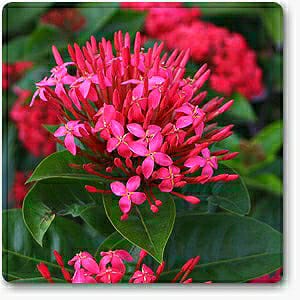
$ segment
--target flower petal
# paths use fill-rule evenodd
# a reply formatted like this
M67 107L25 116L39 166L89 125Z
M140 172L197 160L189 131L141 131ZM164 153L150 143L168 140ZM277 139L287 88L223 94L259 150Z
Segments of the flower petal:
M126 187L129 192L133 192L137 190L139 188L141 180L139 176L134 176L130 178L129 177L128 183L127 181Z
M74 136L72 134L68 133L65 138L64 143L67 149L71 154L76 155L76 147L74 139Z
M128 123L127 128L131 134L132 133L135 136L141 138L143 138L145 136L145 132L142 126L136 123L131 123L133 124L129 124Z
M162 145L163 139L162 135L161 133L157 133L151 140L149 143L149 148L151 152L159 151Z
M155 162L160 165L163 166L168 166L172 165L173 161L172 160L167 154L160 152L156 152L154 155Z
M197 166L203 167L205 165L206 161L205 159L199 156L195 156L190 158L185 161L184 166L187 167L191 168Z
M131 142L129 146L131 150L132 151L136 154L140 156L144 156L149 152L145 146L140 142Z
M59 127L54 133L54 136L57 137L65 136L67 134L67 130L66 130L65 126L63 126Z
M99 273L99 269L98 265L94 259L89 257L88 258L82 259L82 265L85 269L93 274L95 274Z
M154 160L150 157L149 156L143 161L142 166L142 170L143 174L147 180L150 177L153 172L154 166Z
M146 199L146 197L145 193L141 192L134 192L131 196L131 198L130 196L132 202L138 205L142 204Z
M107 147L107 151L110 152L111 152L116 149L119 143L119 140L116 138L111 138L108 140Z
M193 122L193 120L191 116L183 116L179 118L176 122L176 127L179 128L184 128L192 124Z
M113 120L111 122L111 130L114 136L117 137L122 137L124 134L124 130L123 126L117 121Z
M114 182L113 181L110 185L110 187L113 193L118 196L123 196L126 192L126 188L124 184L118 181Z
M123 213L128 213L130 210L131 206L131 202L128 198L127 196L123 196L119 201L119 205L120 209Z

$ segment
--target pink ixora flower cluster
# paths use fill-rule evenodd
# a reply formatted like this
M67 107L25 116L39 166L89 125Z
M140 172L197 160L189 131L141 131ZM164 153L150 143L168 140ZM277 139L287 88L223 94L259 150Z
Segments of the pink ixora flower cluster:
M147 256L147 252L141 249L133 274L128 274L125 263L133 262L133 258L126 250L111 250L109 251L100 253L102 257L99 263L97 263L94 257L89 252L81 252L75 255L68 263L69 265L74 267L73 276L65 266L61 255L56 251L54 251L55 258L60 268L65 281L74 284L96 284L98 283L113 284L121 282L125 282L125 276L128 275L129 279L128 283L139 284L149 284L158 282L160 276L164 270L165 266L164 262L158 266L155 273L150 267L143 263L144 258ZM176 275L171 282L187 284L192 282L192 278L188 277L198 263L201 257L197 256L188 260ZM48 268L43 262L37 265L38 270L45 279L50 283L55 283Z
M15 87L14 91L18 97L13 106L10 112L10 118L15 124L18 131L18 138L28 152L37 157L49 155L55 151L55 143L51 137L50 133L43 127L44 124L51 125L57 125L59 122L55 109L51 106L47 105L43 102L39 100L34 107L30 107L27 103L30 99L32 95L32 91L20 89L19 87Z
M54 46L53 51L57 65L51 71L51 76L36 84L37 90L32 100L32 106L37 96L57 112L59 120L63 123L54 134L58 142L64 145L74 155L82 155L90 159L91 163L72 167L82 168L90 173L111 181L110 190L99 190L92 186L85 186L89 192L112 193L120 198L119 203L123 220L127 218L130 211L134 205L140 205L147 200L151 209L155 214L163 203L155 195L154 190L171 193L191 203L199 203L200 199L173 190L189 184L203 184L207 182L236 180L237 175L221 174L214 176L219 161L231 159L237 155L226 150L212 152L208 149L215 143L231 135L233 125L219 127L213 119L228 110L233 103L233 99L223 104L224 99L216 97L206 102L206 91L199 91L211 74L206 65L202 66L193 78L184 78L186 64L189 58L189 51L174 50L170 56L163 54L163 44L156 44L146 52L142 51L140 33L137 33L132 51L129 33L116 32L114 36L114 52L111 42L103 39L98 44L94 37L81 48L76 44L68 49L72 61L65 63L57 50ZM77 70L74 76L68 73L68 69L70 65ZM80 148L75 141L80 141Z
M262 78L262 70L257 64L257 59L256 54L248 45L244 37L240 34L231 32L227 29L199 19L200 14L200 8L185 8L182 3L172 4L174 3L164 3L161 7L153 3L143 9L148 11L145 23L145 32L148 37L165 41L167 48L172 49L191 50L191 56L194 61L200 63L207 62L213 73L209 81L211 88L218 92L229 95L237 91L250 99L254 98L263 94L264 88ZM138 3L123 3L122 8L138 9L141 5Z

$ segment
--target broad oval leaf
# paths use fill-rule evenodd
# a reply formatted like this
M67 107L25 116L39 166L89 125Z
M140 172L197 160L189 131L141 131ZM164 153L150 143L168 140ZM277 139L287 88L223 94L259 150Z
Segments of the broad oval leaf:
M32 279L41 276L35 267L38 263L43 262L48 266L53 277L62 278L60 268L56 262L53 254L53 250L60 252L65 261L66 267L68 270L67 261L80 251L88 251L92 253L97 246L104 239L89 230L85 225L80 225L72 221L65 218L58 217L54 220L53 224L46 234L44 240L45 242L43 248L38 245L27 230L23 220L21 210L17 209L3 211L3 221L3 276L7 281L16 280Z
M56 216L72 215L74 217L80 217L101 234L105 235L109 234L113 231L111 226L105 215L100 194L93 194L86 191L83 183L63 184L44 183L42 181L36 183L28 193L25 198L23 205L23 214L25 223L35 240L41 245L45 234ZM85 211L92 208L94 215L92 215L88 212ZM100 221L98 222L94 219L96 218Z
M160 208L158 213L153 214L148 204L146 203L137 207L136 205L130 213L129 218L125 221L120 221L121 213L118 204L118 198L114 196L108 195L103 196L105 210L108 217L115 229L130 242L139 247L145 250L156 260L161 263L163 259L163 255L166 244L173 228L176 214L174 201L170 195L165 193L160 193L155 196L164 202Z
M282 247L281 234L269 226L252 218L226 214L188 214L177 217L173 233L169 241L165 252L166 268L166 272L161 275L161 282L167 282L173 278L180 269L183 264L190 258L200 255L201 259L199 264L189 276L193 278L193 282L202 282L210 280L214 282L244 282L249 280L271 272L281 267L282 263Z
M74 156L68 151L60 151L52 154L47 157L37 166L32 175L27 181L27 183L32 182L39 181L56 182L60 183L74 181L74 180L99 182L104 180L97 176L92 175L81 169L72 168L70 165L73 164L81 165L89 162L87 159L81 156Z
M188 193L199 197L203 201L207 201L211 204L218 206L227 211L240 215L245 215L249 213L251 205L250 197L246 186L242 178L240 176L238 179L233 181L227 182L220 182L205 184L201 185L201 184L189 186L183 188L183 192L186 194ZM227 166L223 164L219 164L219 168L214 175L223 174L223 173L232 174L237 174L234 170Z

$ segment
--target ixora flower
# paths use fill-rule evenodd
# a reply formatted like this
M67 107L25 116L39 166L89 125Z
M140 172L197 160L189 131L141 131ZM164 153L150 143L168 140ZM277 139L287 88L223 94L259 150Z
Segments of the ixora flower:
M53 46L52 50L57 64L51 71L51 76L37 83L37 95L51 107L55 107L58 119L63 123L54 134L58 143L63 144L74 155L82 155L89 158L91 162L77 167L106 180L111 180L110 189L100 190L92 186L86 186L87 191L115 195L119 197L119 206L123 214L120 219L125 220L133 207L147 202L152 212L157 213L163 202L155 196L157 191L168 192L191 203L199 203L200 199L190 195L184 195L175 189L194 184L203 184L208 182L236 180L237 175L221 174L214 176L214 172L218 167L218 161L232 159L238 154L225 150L214 152L210 150L213 145L231 135L233 125L222 127L212 120L232 107L233 100L224 103L224 99L216 97L207 102L206 91L199 91L211 75L205 63L193 77L184 77L186 64L189 58L189 51L174 50L169 56L163 52L164 45L157 43L146 51L141 48L141 35L137 33L132 50L129 34L123 35L120 31L114 34L114 52L111 42L103 38L99 44L93 36L81 49L77 44L67 47L72 61L64 62L57 49ZM78 70L70 75L68 69L70 65Z
M74 271L73 275L65 268L62 256L58 252L54 250L54 256L60 268L65 281L69 283L78 284L100 284L98 283L112 284L120 282L126 282L136 284L151 284L159 281L160 276L164 270L165 266L165 262L162 262L154 272L150 267L143 263L144 258L147 256L147 252L141 249L133 274L131 274L127 271L125 262L131 262L135 259L125 250L119 249L121 250L112 250L100 253L102 257L98 264L94 257L89 252L81 252L73 257L68 264L74 266ZM192 282L192 278L189 277L195 266L199 263L200 257L196 255L196 257L189 259L171 281L173 283L181 283L186 284ZM43 263L38 263L37 268L41 275L50 283L54 283L54 281L47 266ZM211 283L210 280L204 283Z

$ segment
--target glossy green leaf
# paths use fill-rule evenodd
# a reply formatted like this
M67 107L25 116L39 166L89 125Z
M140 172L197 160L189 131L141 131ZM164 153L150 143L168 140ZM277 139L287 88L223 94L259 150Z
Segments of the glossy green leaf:
M282 146L283 142L283 124L281 120L280 121L276 121L262 129L251 141L252 143L256 144L261 145L266 156L270 157L271 156L275 155L279 151Z
M226 112L226 115L230 115L231 117L231 122L233 123L241 121L254 121L256 120L256 116L250 102L245 97L240 94L235 93L231 98L235 100L233 105L232 106L229 111Z
M23 205L23 216L27 227L36 241L41 245L45 234L56 216L72 215L74 217L80 216L87 209L102 204L101 196L98 194L93 194L86 191L83 183L58 184L44 183L42 181L35 184L25 197ZM102 209L102 214L98 215L99 220L106 218L104 212Z
M9 63L15 63L13 62L19 61L26 60L25 52L24 50L29 38L29 36L20 36L11 40L6 44L3 45L2 52L2 58L4 62Z
M121 213L118 204L118 198L114 196L106 195L103 197L105 210L108 217L115 229L130 242L139 247L146 250L149 254L159 262L162 262L164 249L170 235L172 231L175 219L175 207L173 199L169 194L163 193L159 193L155 196L164 202L160 208L158 213L153 214L147 202L142 205L134 207L130 213L129 218L125 221L120 221Z
M67 269L67 261L80 251L89 251L92 253L97 246L102 240L101 236L96 236L90 233L87 229L85 225L80 225L68 219L59 217L55 218L53 224L45 236L43 248L37 244L28 231L24 223L21 210L17 209L9 210L3 212L3 262L2 269L3 275L6 280L21 280L25 279L29 280L36 277L41 277L35 266L42 261L48 266L53 277L58 278L62 278L60 269L57 265L53 254L53 250L57 250L63 256Z
M273 194L282 195L282 191L283 187L282 182L278 177L272 174L266 173L262 174L259 174L252 178L250 177L246 177L244 178L247 185L251 187L256 189L263 190L273 193Z
M276 44L282 44L283 40L283 11L282 7L278 4L273 2L274 6L275 7L267 8L261 11L261 15L264 25L270 36Z
M96 35L97 39L101 38L102 36L108 39L112 40L115 32L121 29L123 33L128 32L133 40L137 31L141 31L143 26L146 13L138 11L128 10L121 9L116 12L107 24L103 27L101 31Z
M117 11L117 7L116 3L81 3L79 6L80 13L85 17L86 21L84 28L80 30L79 35L79 43L83 43L90 38L90 36L100 31L103 26L108 22Z
M25 48L25 54L26 58L31 60L35 62L40 62L41 57L45 56L52 57L52 51L51 46L54 45L58 48L67 47L67 42L66 38L61 31L57 28L53 26L47 25L39 25L32 33L26 43Z
M201 256L200 263L189 276L193 278L193 282L202 282L210 280L214 282L244 282L249 280L274 271L282 266L282 245L281 234L269 226L252 218L226 214L188 214L177 217L173 232L168 244L165 252L166 270L171 270L162 274L161 279L162 282L167 282L174 277L184 263L190 258L199 255Z
M219 182L201 185L202 184L194 185L189 185L183 188L184 194L190 194L198 197L203 201L207 201L212 204L216 205L227 211L240 215L244 215L248 214L250 209L251 205L249 194L242 177L237 178L239 179L233 181L227 182ZM214 175L223 174L237 174L234 170L227 166L223 164L219 164L219 168Z
M59 183L68 182L76 180L87 182L91 181L96 182L104 181L100 177L90 174L83 170L70 167L70 164L76 164L80 165L90 162L83 157L79 156L74 156L68 151L61 151L52 154L47 157L37 166L32 175L28 180L27 183L31 182L40 181L55 182Z

